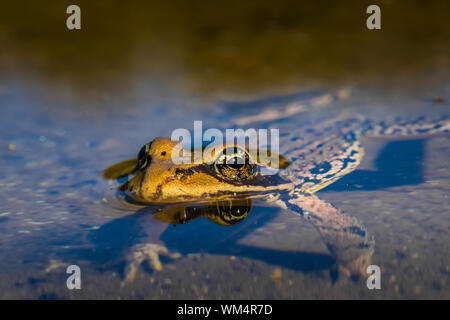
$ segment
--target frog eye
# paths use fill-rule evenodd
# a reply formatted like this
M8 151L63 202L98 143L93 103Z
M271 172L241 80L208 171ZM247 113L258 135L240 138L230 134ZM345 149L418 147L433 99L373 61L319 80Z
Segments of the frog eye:
M137 169L140 170L141 170L148 166L151 161L150 150L151 143L148 143L141 148L138 154L138 162Z
M256 172L256 165L252 162L250 157L248 153L245 149L235 146L233 147L228 147L223 149L222 154L217 157L214 166L215 171L224 178L230 180L240 180L247 179L253 176Z

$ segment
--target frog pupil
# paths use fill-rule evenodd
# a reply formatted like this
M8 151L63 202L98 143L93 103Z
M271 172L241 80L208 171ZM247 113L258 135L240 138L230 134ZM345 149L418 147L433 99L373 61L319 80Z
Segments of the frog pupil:
M238 170L242 169L244 167L245 163L244 163L245 161L242 157L234 156L227 161L227 165L233 169Z

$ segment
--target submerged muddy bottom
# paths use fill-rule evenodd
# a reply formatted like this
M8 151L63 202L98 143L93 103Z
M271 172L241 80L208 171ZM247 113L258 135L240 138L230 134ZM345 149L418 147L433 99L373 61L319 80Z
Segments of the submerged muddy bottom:
M332 268L334 261L314 228L296 215L282 209L254 207L249 217L241 224L231 227L218 226L205 219L199 219L184 225L165 225L150 218L145 221L169 249L181 253L181 257L173 260L162 258L163 271L153 271L148 263L143 263L133 283L124 283L125 257L133 245L143 240L145 230L149 228L129 210L117 205L115 190L117 183L102 180L100 172L114 162L134 156L142 145L157 136L169 136L174 128L192 128L194 120L202 119L206 111L200 108L168 108L164 105L149 108L111 109L90 113L72 111L52 105L48 100L25 96L26 88L18 86L5 89L0 97L1 108L6 111L1 120L0 231L0 298L65 299L296 299L336 298L340 299L425 298L450 299L450 201L448 192L450 184L450 137L445 135L426 138L403 140L363 139L366 155L359 169L318 193L321 198L361 220L376 238L375 253L371 262L381 267L381 290L368 290L365 279L354 280L337 277ZM80 266L82 274L82 290L68 290L66 268L74 264ZM350 106L361 99L356 91L355 101L348 100ZM428 102L412 100L418 105L428 106Z

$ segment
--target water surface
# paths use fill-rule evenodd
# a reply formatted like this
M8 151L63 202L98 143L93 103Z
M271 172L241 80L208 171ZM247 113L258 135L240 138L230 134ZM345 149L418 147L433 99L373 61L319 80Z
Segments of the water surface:
M8 4L8 8L0 8L0 67L0 298L70 298L164 298L261 298L265 299L334 298L377 299L450 298L450 263L449 136L421 137L407 140L363 139L366 156L359 169L319 192L318 196L364 222L377 241L373 262L382 269L382 290L368 290L364 279L354 282L337 280L332 268L334 261L316 231L299 217L282 209L254 207L249 217L234 227L223 227L203 218L178 226L161 223L119 203L115 192L118 182L103 180L100 172L112 163L135 156L142 145L157 136L169 136L175 128L192 129L194 120L203 120L210 126L218 126L243 114L257 114L261 109L334 92L340 88L351 88L349 98L332 102L325 108L307 110L298 125L345 112L355 112L377 118L447 115L450 96L448 30L445 2L382 2L383 30L374 34L365 29L365 5L327 3L315 5L296 3L244 5L232 2L224 8L205 3L193 5L184 2L169 6L159 3L129 5L125 9L112 2L80 3L83 14L83 29L78 34L65 29L65 4L44 6L42 0L37 4ZM155 272L144 262L132 284L123 285L125 258L135 244L145 242L149 234L182 256L177 260L162 259L163 271ZM66 266L77 263L82 269L82 290L71 291L66 288Z

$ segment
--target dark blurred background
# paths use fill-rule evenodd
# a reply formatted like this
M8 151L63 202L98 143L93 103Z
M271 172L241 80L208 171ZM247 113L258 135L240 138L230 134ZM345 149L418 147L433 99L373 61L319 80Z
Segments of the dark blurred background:
M13 79L58 90L68 90L75 95L93 99L106 92L119 93L130 92L138 83L144 91L147 83L157 83L190 95L217 99L223 96L242 97L266 96L319 86L361 83L376 87L393 88L397 86L420 87L447 75L450 65L449 1L394 1L301 1L297 0L275 1L258 0L254 1L231 0L223 1L173 1L63 0L20 0L0 2L0 80L7 81ZM81 6L81 31L71 31L66 28L66 9L71 3ZM381 7L381 30L370 31L366 27L366 7L375 3Z

